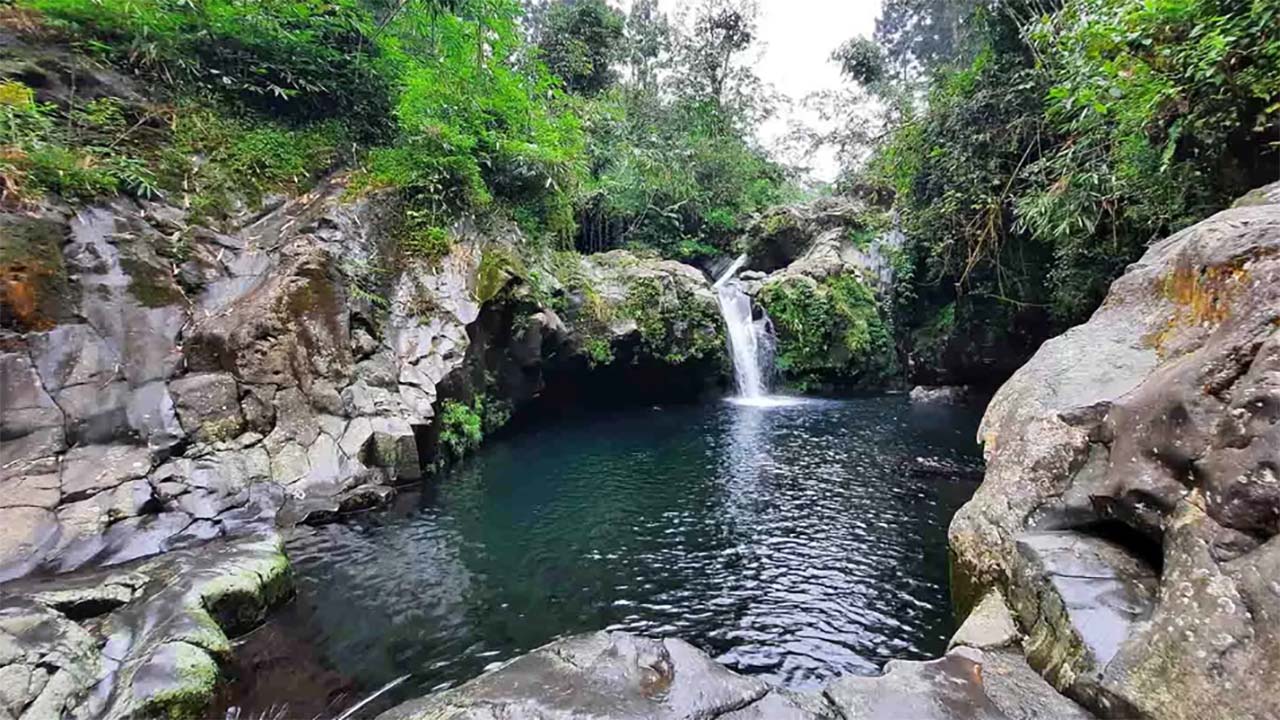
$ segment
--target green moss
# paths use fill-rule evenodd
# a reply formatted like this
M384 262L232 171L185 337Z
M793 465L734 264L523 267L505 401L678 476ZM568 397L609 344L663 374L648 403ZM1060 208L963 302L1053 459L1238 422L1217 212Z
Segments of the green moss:
M777 234L785 230L792 229L795 225L794 220L790 214L786 212L778 212L766 217L762 224L763 233L767 236Z
M529 271L523 260L511 250L499 245L492 245L484 249L477 272L475 296L478 302L483 304L495 299L512 280L529 278Z
M268 609L287 597L292 592L292 574L287 556L278 548L273 552L265 552L205 582L197 589L202 605L226 633L235 636L261 623Z
M202 607L191 607L188 616L194 623L174 638L203 649L218 659L229 659L231 652L231 643L224 631L214 618Z
M234 416L215 420L211 420L202 424L199 429L199 434L202 439L208 442L218 442L231 439L239 435L244 426L240 418Z
M778 368L787 380L803 390L824 386L851 387L869 387L883 384L897 370L896 355L891 335L873 292L854 274L842 274L819 282L806 276L788 276L770 283L762 289L759 300L774 323L778 338L776 357Z
M164 644L157 652L152 661L171 665L171 686L158 690L142 700L139 717L169 720L198 720L206 716L219 678L218 665L211 656L198 647L181 641Z
M144 307L155 308L184 303L185 299L181 291L174 282L172 274L166 269L128 257L121 257L120 262L122 268L129 277L128 292Z
M692 291L678 285L665 290L657 278L639 278L632 283L619 314L634 321L640 334L642 350L651 357L676 365L696 360L706 360L723 356L724 346L720 317L713 304L695 296Z

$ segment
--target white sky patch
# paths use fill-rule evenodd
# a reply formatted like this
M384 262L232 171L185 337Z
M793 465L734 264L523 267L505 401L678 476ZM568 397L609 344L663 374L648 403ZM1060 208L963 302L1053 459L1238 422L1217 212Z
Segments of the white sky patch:
M815 114L800 107L801 101L810 93L840 87L844 84L836 64L830 61L831 52L845 41L859 35L870 37L881 8L881 0L758 0L760 9L758 24L758 41L765 47L755 66L760 77L791 100L790 107L780 107L778 115L763 125L758 132L759 139L766 147L775 150L793 122L817 127L821 124ZM833 149L824 151L803 160L813 168L814 179L829 181L834 179L839 169ZM681 5L689 4L691 0L660 0L661 8L673 18ZM630 6L630 0L621 0L620 5L626 9Z
M766 47L756 70L762 78L792 100L792 105L759 129L760 140L768 147L775 147L793 121L812 126L820 125L817 117L800 106L800 100L814 92L841 87L845 84L835 63L830 60L831 52L845 41L857 35L870 37L881 8L881 0L760 0L761 15L758 26L760 39ZM827 149L808 159L816 179L829 181L834 179L839 169L833 150Z

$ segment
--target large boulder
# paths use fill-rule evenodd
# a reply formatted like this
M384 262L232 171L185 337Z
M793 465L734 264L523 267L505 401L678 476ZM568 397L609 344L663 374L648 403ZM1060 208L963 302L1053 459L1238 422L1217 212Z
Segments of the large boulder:
M927 662L890 662L882 676L840 678L820 692L802 693L789 691L731 672L694 647L677 639L650 639L619 632L596 632L553 642L454 689L404 703L380 715L377 720L495 720L502 717L535 720L597 719L696 720L704 718L727 720L896 720L903 717L921 720L1089 720L1092 716L1053 690L1023 660L1012 635L996 636L985 626L968 630L963 641L942 658Z
M958 601L968 607L987 587L1003 588L1028 639L1028 657L1054 684L1104 716L1144 718L1275 717L1274 689L1280 686L1280 539L1280 475L1280 206L1276 185L1251 194L1249 200L1157 243L1113 285L1107 299L1089 322L1051 340L1001 388L990 404L980 430L987 461L986 480L949 529Z

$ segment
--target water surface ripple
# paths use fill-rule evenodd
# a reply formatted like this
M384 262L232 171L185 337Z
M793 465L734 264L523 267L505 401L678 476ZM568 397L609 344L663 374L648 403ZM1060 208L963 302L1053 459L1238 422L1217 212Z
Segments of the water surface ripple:
M972 442L977 413L955 408L913 408L902 396L765 408L721 404L621 412L553 424L496 442L421 495L410 496L396 509L304 532L289 543L300 587L292 619L314 633L325 663L369 689L407 672L412 674L405 696L454 684L558 636L605 627L689 640L732 668L798 689L818 687L840 673L876 674L888 659L939 655L953 628L947 590L946 528L953 513L974 490L981 466Z

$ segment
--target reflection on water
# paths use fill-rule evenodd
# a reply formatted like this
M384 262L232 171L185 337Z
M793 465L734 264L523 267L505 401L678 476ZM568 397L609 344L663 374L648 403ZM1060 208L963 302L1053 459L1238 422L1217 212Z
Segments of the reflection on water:
M688 639L732 668L796 688L814 688L841 673L875 674L887 659L928 657L941 652L953 627L948 603L945 531L952 514L974 489L980 465L972 443L977 414L953 408L914 409L900 396L777 407L708 406L636 411L587 418L501 440L436 484L431 494L403 499L401 508L310 531L290 542L301 588L292 621L314 634L326 663L370 689L406 672L413 673L402 697L462 681L498 662L566 634L605 627Z

